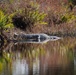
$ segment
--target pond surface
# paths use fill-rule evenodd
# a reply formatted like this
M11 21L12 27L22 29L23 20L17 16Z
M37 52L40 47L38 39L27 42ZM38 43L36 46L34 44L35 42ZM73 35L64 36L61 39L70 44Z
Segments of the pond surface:
M76 38L72 37L72 38L70 37L68 37L66 38L54 41L47 42L46 44L21 44L17 43L19 44L10 43L4 46L1 50L3 50L3 52L0 57L0 75L76 75Z

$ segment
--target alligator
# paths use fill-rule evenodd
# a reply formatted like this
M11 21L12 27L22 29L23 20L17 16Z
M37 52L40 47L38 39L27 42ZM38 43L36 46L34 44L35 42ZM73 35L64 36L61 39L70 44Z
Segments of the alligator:
M38 34L22 34L24 33L19 34L15 33L14 36L16 44L17 43L45 43L49 41L55 41L62 38L55 36L50 36L46 34L42 33Z

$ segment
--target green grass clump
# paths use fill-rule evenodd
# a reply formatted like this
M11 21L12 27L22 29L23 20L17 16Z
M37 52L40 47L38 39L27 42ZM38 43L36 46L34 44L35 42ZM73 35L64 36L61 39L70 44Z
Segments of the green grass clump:
M66 13L63 15L61 17L62 22L66 22L70 23L76 20L76 15L74 15L71 11L70 13Z
M9 15L9 16L4 14L4 13L1 9L0 11L0 28L4 29L8 28L12 28L13 26L12 22L12 18L10 18L14 15L13 14Z

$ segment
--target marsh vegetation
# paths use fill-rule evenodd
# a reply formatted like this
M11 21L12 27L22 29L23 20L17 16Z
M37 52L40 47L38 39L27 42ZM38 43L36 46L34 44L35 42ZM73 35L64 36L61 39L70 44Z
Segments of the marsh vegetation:
M1 1L0 2L0 36L2 36L2 38L0 37L0 75L38 75L62 75L72 75L76 74L76 1L74 0L3 0ZM55 41L50 41L45 44L23 43L25 44L21 43L15 44L13 41L12 43L8 40L13 40L14 38L14 33L19 33L17 34L25 33L23 34L40 33L45 33L49 35L53 35L62 37L64 39L62 39ZM1 41L3 43L3 47L1 43Z

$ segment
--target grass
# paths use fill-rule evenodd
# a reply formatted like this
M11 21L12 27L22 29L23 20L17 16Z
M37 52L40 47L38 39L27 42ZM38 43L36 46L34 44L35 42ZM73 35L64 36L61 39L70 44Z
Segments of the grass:
M75 34L76 28L76 16L75 11L76 9L74 4L73 7L75 9L70 10L69 4L68 0L58 1L59 0L55 1L51 1L53 0L48 1L44 1L42 0L38 1L38 0L37 1L23 0L19 1L21 0L14 1L16 0L10 0L10 2L0 2L0 7L3 11L4 12L7 14L9 14L9 15L13 13L17 13L16 14L14 17L15 23L13 20L14 27L15 26L14 28L13 27L14 31L16 28L16 32L19 32L19 30L15 27L17 27L20 28L18 27L20 26L24 28L25 29L21 29L24 30L25 33L41 33L54 34L58 34L63 33L61 34L66 34L70 33ZM10 32L11 33L15 33L10 29L9 28ZM20 20L18 24L17 20L20 19ZM47 23L47 25L42 25L46 23ZM15 25L18 25L18 26L16 26ZM24 23L21 23L22 22Z

